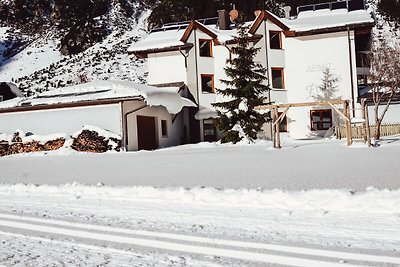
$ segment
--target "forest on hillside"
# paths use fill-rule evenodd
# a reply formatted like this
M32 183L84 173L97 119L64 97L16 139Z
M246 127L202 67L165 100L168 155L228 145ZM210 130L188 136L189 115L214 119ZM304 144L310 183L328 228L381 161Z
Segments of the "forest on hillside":
M189 20L201 18L215 17L219 9L231 10L235 6L242 14L246 20L250 20L254 19L254 11L258 9L265 9L270 11L277 15L282 16L282 6L292 6L292 15L296 15L296 10L298 6L328 2L330 0L144 0L145 5L152 10L149 20L149 29L159 26L166 23L172 22ZM387 20L394 21L397 28L400 24L400 0L352 0L355 1L364 1L368 4L369 3L377 4L378 10Z

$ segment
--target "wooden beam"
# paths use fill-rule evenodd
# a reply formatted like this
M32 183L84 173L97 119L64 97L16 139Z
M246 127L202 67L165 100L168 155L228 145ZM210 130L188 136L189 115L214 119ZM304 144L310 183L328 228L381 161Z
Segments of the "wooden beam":
M327 103L337 112L337 114L343 118L347 123L347 121L351 122L350 121L347 116L343 113L336 107L332 104L331 103Z
M282 121L284 117L287 113L290 107L287 107L285 111L278 117L277 121L274 122L274 125L278 123L282 122Z
M320 106L329 105L330 102L332 105L343 104L347 100L333 100L331 101L321 101L311 102L293 103L277 104L267 105L263 105L255 107L255 110L266 110L264 109L270 110L276 108L298 107L316 106Z
M278 115L278 108L274 108L274 118L276 119L274 123L276 135L276 148L280 149L281 148L280 135L280 131L279 127L280 127L279 123L275 123L278 122L279 122Z

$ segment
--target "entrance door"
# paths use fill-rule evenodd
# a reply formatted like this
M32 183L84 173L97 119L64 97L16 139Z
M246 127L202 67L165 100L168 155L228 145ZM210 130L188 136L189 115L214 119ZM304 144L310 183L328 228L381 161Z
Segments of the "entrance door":
M156 134L156 119L155 117L143 116L137 116L137 122L138 144L138 149L141 150L153 150L159 147L157 145Z

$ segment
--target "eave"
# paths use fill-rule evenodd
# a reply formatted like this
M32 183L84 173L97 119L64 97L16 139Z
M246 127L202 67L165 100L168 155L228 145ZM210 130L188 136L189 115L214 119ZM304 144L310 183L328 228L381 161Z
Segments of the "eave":
M375 23L376 22L366 22L368 23L353 24L341 26L324 28L323 29L319 29L303 31L293 31L293 35L288 37L293 37L306 36L318 34L329 33L345 31L350 30L364 30L369 31L374 27Z
M57 109L66 108L70 108L88 106L94 106L112 104L120 103L124 101L129 101L134 100L138 101L142 101L145 99L141 96L136 96L134 97L125 97L105 99L91 100L87 100L74 102L64 103L44 104L34 105L30 106L30 105L6 108L0 108L0 114L18 112L34 111L45 110Z
M264 37L261 35L256 34L251 36L250 36L246 39L250 42L252 42L256 43L261 39ZM238 42L237 38L235 38L233 39L228 41L223 44L228 45L237 44Z
M128 51L128 54L134 54L136 57L141 58L147 58L149 54L167 52L176 51L189 49L193 47L193 44L189 43L187 43L185 44L176 46L172 46L163 48L156 48L144 50L130 51Z

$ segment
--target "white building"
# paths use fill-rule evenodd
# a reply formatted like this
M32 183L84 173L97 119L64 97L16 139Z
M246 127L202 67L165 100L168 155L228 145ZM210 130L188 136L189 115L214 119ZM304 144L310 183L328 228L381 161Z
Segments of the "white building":
M335 90L330 97L336 99L351 100L352 116L357 116L359 90L358 85L362 83L369 70L362 65L362 58L369 45L371 33L375 21L373 15L365 9L362 1L353 0L320 4L300 7L296 17L279 18L268 11L259 12L255 20L249 24L252 44L260 49L256 59L267 69L268 84L272 89L269 96L271 101L282 103L312 102L325 97L320 90L324 76L324 71L328 69L336 81L334 85ZM232 29L225 11L220 11L218 18L199 20L165 25L152 31L147 38L131 46L129 52L148 60L149 74L148 83L155 86L183 83L187 86L190 98L197 104L198 108L189 112L187 120L190 126L191 140L216 140L217 134L212 119L217 116L211 104L221 100L215 92L215 88L223 89L224 85L219 80L227 78L223 69L230 56L230 49L235 43L236 30ZM325 134L326 130L335 124L335 112L329 107L317 107L313 108L298 108L289 110L287 117L282 123L281 130L287 131L292 138L301 138ZM265 126L265 132L270 135L269 126Z
M89 83L77 85L42 93L32 97L19 97L0 103L0 133L11 134L18 130L38 135L46 135L60 133L71 135L80 130L87 125L93 125L117 134L122 137L124 147L128 150L155 149L161 147L175 146L186 142L184 118L182 110L186 107L195 106L193 102L179 95L180 87L158 88L126 81L95 81Z

